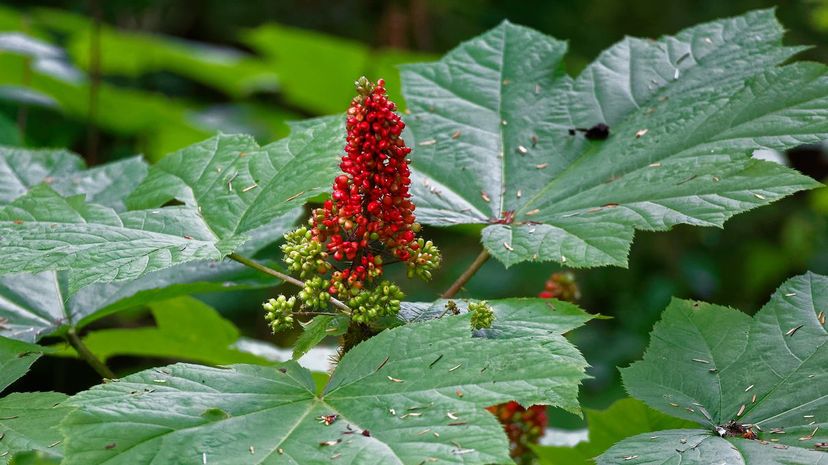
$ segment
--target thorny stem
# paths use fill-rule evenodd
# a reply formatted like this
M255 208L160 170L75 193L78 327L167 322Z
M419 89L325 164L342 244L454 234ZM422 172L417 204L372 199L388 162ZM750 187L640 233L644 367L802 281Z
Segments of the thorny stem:
M70 328L67 333L67 340L81 358L89 364L102 378L115 379L116 375L99 359L96 357L82 341L77 334L75 328Z
M283 280L298 287L304 287L306 284L302 281L286 274L273 269L235 253L232 253L227 257L233 260L256 270ZM337 299L332 297L331 302L333 305L343 311L346 315L350 316L351 310L346 304Z
M454 297L483 265L490 257L489 253L484 247L481 252L470 265L446 291L442 294L442 298L446 299Z

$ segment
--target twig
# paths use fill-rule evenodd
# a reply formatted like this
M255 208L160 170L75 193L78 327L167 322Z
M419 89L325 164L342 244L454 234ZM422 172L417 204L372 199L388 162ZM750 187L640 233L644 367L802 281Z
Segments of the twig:
M268 267L235 253L232 253L227 257L231 259L256 270L283 280L298 287L304 287L305 283L302 281L286 274ZM331 298L331 303L336 307L343 311L347 315L351 315L351 310L347 305L335 298Z
M102 378L115 379L116 375L99 359L94 355L78 336L75 328L70 328L67 333L67 340L81 358L89 364Z
M441 297L446 299L454 297L483 265L490 257L489 252L484 248L472 263L450 287L443 293Z
M292 312L293 315L300 316L308 316L312 317L319 316L342 316L342 314L340 313L328 312Z

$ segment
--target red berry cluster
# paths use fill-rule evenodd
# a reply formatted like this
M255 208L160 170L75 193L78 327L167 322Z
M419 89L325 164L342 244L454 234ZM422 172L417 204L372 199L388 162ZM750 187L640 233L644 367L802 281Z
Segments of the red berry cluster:
M359 95L353 99L347 114L347 142L340 166L344 174L335 177L331 199L325 202L323 208L314 211L312 230L315 239L322 243L336 261L351 261L353 266L333 273L329 293L336 294L343 289L338 283L349 289L360 288L367 278L376 278L382 274L382 257L378 254L385 250L401 261L409 261L418 259L421 245L415 238L420 226L415 223L414 205L410 200L409 186L411 182L407 156L411 151L400 136L405 126L395 111L397 106L387 98L384 81L380 79L375 85L363 77L356 84Z
M558 272L552 274L546 282L544 290L539 293L537 297L544 298L553 298L566 301L574 301L580 299L580 292L574 275L570 272Z
M534 454L528 446L532 444L537 444L545 432L547 421L546 406L538 405L532 406L527 409L516 402L512 401L507 403L489 407L488 410L496 415L503 426L510 441L510 453L518 464L531 464L534 458ZM570 272L558 272L552 274L546 282L543 290L537 296L541 298L554 298L567 301L573 301L580 298L580 292L574 275Z
M528 445L537 444L547 425L547 415L545 406L532 406L527 409L513 401L507 403L487 408L489 411L495 414L502 425L510 441L510 455L518 464L530 464L535 456Z

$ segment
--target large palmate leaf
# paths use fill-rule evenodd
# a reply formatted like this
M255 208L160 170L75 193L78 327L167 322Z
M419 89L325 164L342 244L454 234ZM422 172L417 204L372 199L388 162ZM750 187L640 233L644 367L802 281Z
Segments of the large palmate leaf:
M203 223L196 209L177 206L173 207L118 213L108 207L85 203L82 195L63 198L46 185L33 187L27 194L0 209L0 252L4 257L0 270L3 274L21 272L40 272L50 270L68 270L68 289L71 294L87 285L97 282L126 281L179 264L199 260L219 260L244 242L246 237L235 235L223 239L218 237Z
M70 296L68 285L68 272L45 272L34 274L15 274L0 276L0 316L6 323L0 327L0 335L32 342L47 334L53 334L69 327L80 327L113 312L153 301L184 294L234 290L273 285L275 280L238 264L226 262L189 262L151 273L132 281L91 285ZM67 151L0 148L0 199L0 204L8 203L25 194L33 187L45 183L64 195L83 194L95 201L118 210L124 209L124 199L146 175L146 165L138 157L85 170L83 160ZM238 251L251 255L281 237L298 219L302 209L295 209L273 219L269 224L249 232L250 238Z
M292 136L261 148L252 137L240 135L221 135L169 155L151 168L149 175L128 198L128 205L134 209L147 209L160 207L173 199L198 210L202 225L221 239L238 236L267 224L274 218L304 204L307 199L322 192L329 185L335 171L339 151L329 151L328 146L340 144L344 141L344 123L342 118L332 117L313 120L296 126Z
M148 274L133 281L90 285L69 296L66 272L46 272L34 274L13 274L0 277L0 318L6 322L0 326L0 335L15 339L33 342L44 336L59 333L70 327L80 328L98 319L118 311L177 296L198 293L219 292L267 287L277 284L278 280L233 262L191 262ZM291 217L278 230L283 232L295 223Z
M755 148L780 150L828 138L828 75L823 65L801 63L777 67L800 49L781 46L782 29L769 9L698 26L656 41L628 38L604 52L574 80L564 73L562 61L567 45L541 33L505 22L488 33L463 44L435 63L408 65L403 68L404 94L411 113L406 119L415 140L413 190L420 222L442 226L464 223L488 224L481 240L488 251L507 266L526 260L554 260L572 266L625 265L634 229L665 230L677 224L720 226L731 216L819 184L784 167L750 158ZM599 124L610 125L609 138L587 138L575 128L590 128Z
M603 454L598 464L621 464L665 463L667 459L693 464L726 463L803 465L828 460L828 455L812 450L828 439L828 337L825 326L825 310L828 306L828 277L808 274L789 280L778 289L769 302L752 318L733 309L688 301L673 301L653 330L651 343L642 361L622 370L624 383L630 394L664 413L700 423L703 429L662 431L634 437L621 442ZM759 440L742 439L728 424L732 421L755 432Z
M666 415L650 408L636 399L623 399L613 403L608 409L599 411L584 409L589 431L588 441L577 444L573 447L549 446L535 446L531 448L537 454L542 465L581 465L594 464L594 459L618 441L637 434L669 428L679 428L692 427L694 423Z
M34 150L0 147L0 204L8 203L24 194L31 188L41 183L46 183L54 190L64 196L79 194L85 194L87 201L110 207L118 211L125 210L123 199L130 192L143 180L147 172L147 164L139 157L134 157L86 170L84 160L73 153L63 150Z
M155 166L127 200L132 211L119 213L99 205L84 203L80 197L61 197L47 186L38 185L0 210L0 252L9 258L0 265L0 274L68 269L68 289L71 294L88 284L132 280L175 265L201 260L220 260L263 229L267 232L273 224L327 186L335 165L336 155L325 150L331 140L342 137L341 120L329 118L305 123L289 137L262 149L248 136L219 136L171 155ZM163 206L176 199L185 205ZM310 142L321 142L321 149ZM310 170L315 174L309 177L305 170Z
M225 319L213 308L194 298L188 297L179 297L149 304L152 316L157 326L153 327L106 329L91 332L83 338L83 342L92 353L104 362L114 356L132 356L151 357L198 362L213 365L221 365L237 363L271 364L265 359L232 347L239 340L239 332L232 322ZM60 355L75 355L75 351L66 346Z
M519 301L493 302L497 318L493 328L473 338L468 314L406 325L383 332L349 351L342 359L323 393L317 397L310 372L291 362L279 368L238 365L222 369L180 365L146 371L77 395L70 403L78 408L61 426L67 437L65 464L142 464L205 460L211 464L264 463L322 464L331 462L347 464L417 464L422 462L480 464L509 462L507 441L496 419L484 410L486 406L514 399L526 404L552 404L577 413L577 385L584 376L585 360L559 333L571 324L549 308L524 308ZM334 423L326 426L318 417L337 414Z
M69 409L58 405L68 397L63 394L52 392L41 392L37 393L13 393L0 400L0 464L7 464L15 453L31 451L36 451L48 457L61 457L62 447L62 437L58 429L59 422L68 414Z
M26 374L31 366L47 349L33 344L10 339L0 336L0 391L3 390L25 374ZM7 323L4 320L0 319L0 329Z

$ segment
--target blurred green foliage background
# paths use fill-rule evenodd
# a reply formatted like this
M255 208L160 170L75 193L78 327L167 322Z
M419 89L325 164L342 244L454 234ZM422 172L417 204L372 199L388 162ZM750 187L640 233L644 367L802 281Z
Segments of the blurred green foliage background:
M705 21L775 4L756 0L619 1L615 0L499 1L491 0L325 1L317 0L258 2L146 0L79 0L71 1L5 1L0 4L0 143L36 147L70 147L94 164L143 153L150 161L218 132L248 132L264 143L286 135L286 121L344 111L353 95L353 80L364 73L374 79L384 76L393 97L400 99L397 64L435 59L451 48L507 19L569 41L568 71L574 75L602 50L626 35L657 37ZM680 227L668 233L639 233L631 251L630 269L577 270L585 310L614 317L594 322L570 336L593 366L581 396L585 405L597 409L624 395L616 368L641 357L650 330L672 295L726 304L754 313L782 280L807 270L828 274L828 189L801 194L731 220L724 230ZM445 265L432 284L402 283L412 300L432 300L455 279L479 252L475 227L425 231L444 251ZM778 3L778 15L789 31L786 43L814 45L801 57L824 62L828 56L828 0L792 0ZM536 295L557 265L525 264L507 270L490 260L462 294L482 298ZM274 294L272 290L200 296L233 321L247 337L271 340L261 315L259 301ZM95 376L86 366L52 360L40 364L24 382L29 390L57 389L71 393L93 384ZM822 147L808 147L782 155L781 160L820 180L828 181L828 157ZM152 324L153 314L143 309L101 321L96 327L131 327ZM110 362L123 372L160 363L146 358L114 357ZM554 413L552 425L576 426L579 419ZM289 346L290 338L275 343ZM274 246L270 258L279 256Z

